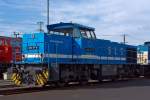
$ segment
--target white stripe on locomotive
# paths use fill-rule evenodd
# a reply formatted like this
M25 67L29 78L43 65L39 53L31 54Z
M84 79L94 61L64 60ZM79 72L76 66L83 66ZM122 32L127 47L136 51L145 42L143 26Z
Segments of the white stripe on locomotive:
M126 58L124 57L108 57L104 56L90 55L73 55L73 58L85 59L89 59L93 60L91 59L98 60L117 60L126 61ZM71 59L72 57L72 55L57 54L44 54L43 56L40 54L25 54L25 58L40 58L44 57L57 58L65 58L63 59L67 58L65 59Z

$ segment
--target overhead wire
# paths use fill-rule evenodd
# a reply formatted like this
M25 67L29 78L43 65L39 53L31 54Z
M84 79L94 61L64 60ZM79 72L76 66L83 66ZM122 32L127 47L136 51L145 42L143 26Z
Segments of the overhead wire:
M132 39L132 43L136 44L139 43L137 44L141 43L144 44L142 43L146 42L146 40L142 38L136 37L137 36L128 35L128 38Z
M138 42L144 42L146 40L144 38L140 38L136 36L132 36L131 34L126 34L127 37L131 39L132 39L133 43L135 40L136 41L135 44L138 40ZM111 35L107 34L109 35L105 34L107 35L103 34L101 35L97 35L98 37L112 37L116 36L114 37L118 36L119 37L124 35L122 34L109 34ZM109 39L110 39L111 38L109 38ZM129 43L130 43L130 42L129 41ZM133 40L134 40L134 41L133 41Z

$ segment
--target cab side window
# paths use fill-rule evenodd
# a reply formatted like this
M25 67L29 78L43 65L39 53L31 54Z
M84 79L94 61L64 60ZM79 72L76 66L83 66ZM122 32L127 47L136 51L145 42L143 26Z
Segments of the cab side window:
M96 36L94 31L90 31L91 35L92 38L95 39L96 39Z
M84 38L88 38L88 36L85 30L80 30L81 33Z

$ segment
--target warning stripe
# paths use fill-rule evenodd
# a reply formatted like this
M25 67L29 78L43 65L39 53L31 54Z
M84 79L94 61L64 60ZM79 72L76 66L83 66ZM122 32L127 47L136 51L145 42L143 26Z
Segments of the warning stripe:
M38 85L43 86L44 84L44 82L41 78L39 74L37 74L37 79Z
M45 84L47 82L46 79L41 75L43 74L39 74L40 78L43 82Z
M20 85L21 83L21 78L20 74L16 73L13 73L11 79L16 85Z
M40 83L38 75L36 75L37 80L36 81L38 85L42 84Z
M47 82L48 80L48 76L47 71L43 71L42 73L44 77L46 80Z
M12 80L14 81L16 77L17 73L13 73L11 79Z
M20 78L21 80L21 76L18 74L17 74L15 82L16 85L20 85L21 83Z

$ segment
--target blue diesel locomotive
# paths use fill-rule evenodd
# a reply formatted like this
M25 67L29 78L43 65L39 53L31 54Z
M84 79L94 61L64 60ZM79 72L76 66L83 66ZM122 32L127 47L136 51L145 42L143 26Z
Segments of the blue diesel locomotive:
M45 33L44 32L36 33L24 34L22 40L22 62L19 62L13 69L12 80L18 85L26 84L37 85L43 86L49 83L58 83L81 82L86 82L95 80L100 81L104 79L112 79L112 80L125 77L129 77L133 76L138 75L137 61L137 47L120 43L114 42L107 40L97 39L94 28L74 23L62 23L47 25L48 31L49 32Z

